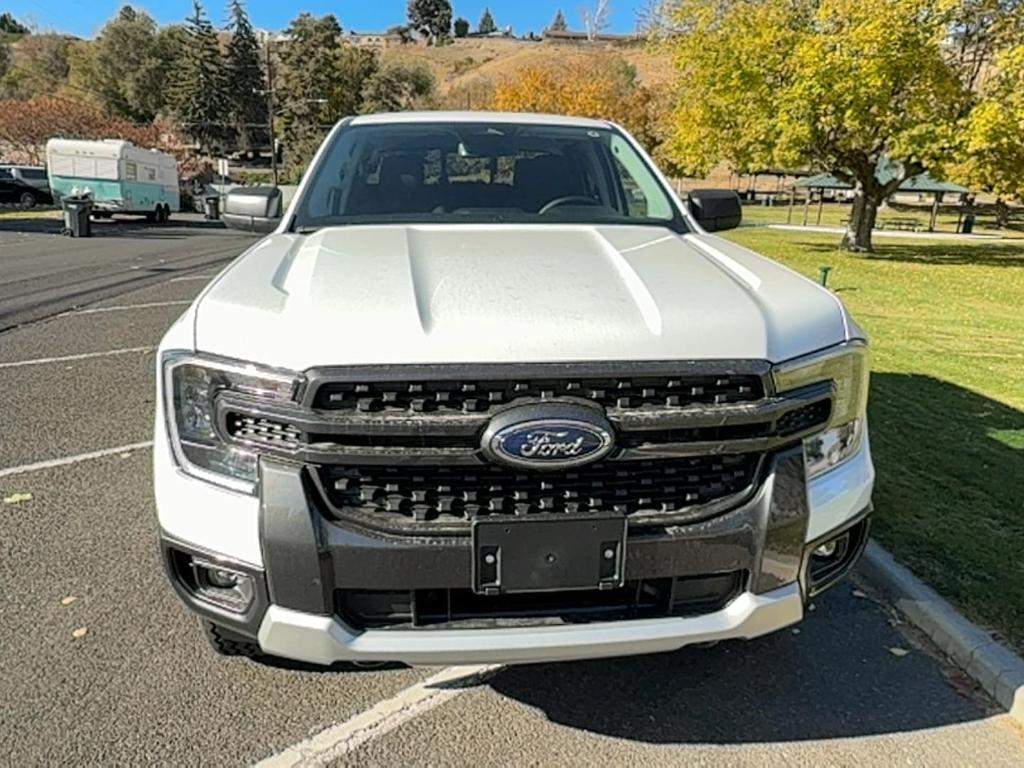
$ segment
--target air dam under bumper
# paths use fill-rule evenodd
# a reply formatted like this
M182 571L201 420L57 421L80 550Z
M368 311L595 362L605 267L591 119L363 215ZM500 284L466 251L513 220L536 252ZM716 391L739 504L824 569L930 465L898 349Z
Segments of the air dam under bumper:
M567 626L503 629L401 631L371 630L355 633L333 617L301 612L270 605L259 628L259 644L265 653L326 665L341 661L398 661L410 664L526 663L640 654L675 650L687 645L725 639L758 637L802 620L803 603L799 586L794 583L760 595L745 591L720 611L693 617L604 622Z

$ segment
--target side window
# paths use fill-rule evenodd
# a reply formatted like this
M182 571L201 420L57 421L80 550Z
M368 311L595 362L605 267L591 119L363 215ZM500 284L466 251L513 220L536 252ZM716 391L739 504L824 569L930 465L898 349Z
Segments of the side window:
M647 197L619 160L617 156L613 156L617 172L619 176L625 197L629 217L648 218L648 208Z
M640 158L620 135L614 133L610 140L610 148L615 161L626 196L630 216L671 220L673 215L666 195L662 192L650 170L645 167Z
M126 180L132 181L137 180L137 166L135 162L131 161L125 161L125 176Z
M13 175L9 169L0 168L0 179L9 179L13 178Z
M148 181L156 181L156 169L152 167L146 167L146 177Z

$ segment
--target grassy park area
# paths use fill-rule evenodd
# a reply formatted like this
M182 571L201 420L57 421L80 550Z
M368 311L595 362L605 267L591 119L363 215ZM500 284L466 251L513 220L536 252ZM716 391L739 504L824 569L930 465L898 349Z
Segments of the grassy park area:
M875 233L908 229L911 222L915 222L920 231L926 231L930 218L930 206L926 204L916 205L898 205L892 208L880 208ZM773 206L745 205L743 211L744 224L781 224L802 225L804 220L804 205L799 203L793 207L792 212L784 200ZM994 216L987 210L977 215L973 234L1008 238L1024 238L1024 223L1015 207L1009 228L995 228ZM836 203L825 203L821 210L820 226L843 227L850 214L850 204ZM936 221L935 231L941 233L956 233L959 216L958 206L940 206ZM814 226L818 224L818 203L809 205L807 225Z
M872 338L873 373L870 409L871 439L877 470L875 534L900 560L979 623L990 628L1016 648L1024 651L1024 572L1020 560L1024 542L1024 241L984 242L908 240L877 240L874 255L854 255L836 251L837 236L749 227L728 233L730 238L816 279L820 265L832 266L828 286L837 292Z

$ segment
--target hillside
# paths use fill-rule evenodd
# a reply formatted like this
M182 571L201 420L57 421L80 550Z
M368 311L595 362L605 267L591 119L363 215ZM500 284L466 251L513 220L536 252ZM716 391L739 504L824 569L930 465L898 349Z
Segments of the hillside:
M573 43L492 38L488 39L456 39L451 44L439 47L409 46L390 47L384 51L384 60L402 59L419 61L428 66L437 79L442 102L458 102L460 96L489 82L493 83L520 68L533 65L552 65L586 57L605 56L620 56L635 67L639 81L651 87L670 82L673 73L671 59L667 54L653 52L644 45L578 44ZM466 106L460 103L449 103L445 106Z

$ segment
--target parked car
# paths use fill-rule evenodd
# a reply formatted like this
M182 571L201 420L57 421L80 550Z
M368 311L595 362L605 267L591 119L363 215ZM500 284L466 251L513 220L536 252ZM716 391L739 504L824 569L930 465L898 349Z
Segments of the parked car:
M850 570L866 543L874 477L866 423L868 362L866 337L835 294L780 265L710 233L740 224L741 205L735 192L695 191L684 204L636 141L613 123L579 118L466 112L371 115L343 120L327 137L284 216L277 189L246 188L228 192L224 220L231 226L269 233L225 269L163 337L157 358L154 482L163 557L171 585L200 619L213 648L224 654L268 654L314 663L399 661L414 664L515 663L647 653L771 632L802 620L807 602Z
M58 197L87 196L93 200L93 212L100 217L119 213L143 214L151 220L163 222L180 209L180 195L176 160L172 155L154 150L141 148L122 140L95 141L51 139L46 148L48 170L51 188Z
M39 205L49 205L53 203L53 197L47 192L39 189L15 178L0 178L0 204L14 204L25 208L29 208Z
M0 164L0 179L7 179L12 178L20 180L42 191L49 193L49 183L47 173L45 167L17 165L4 165Z

